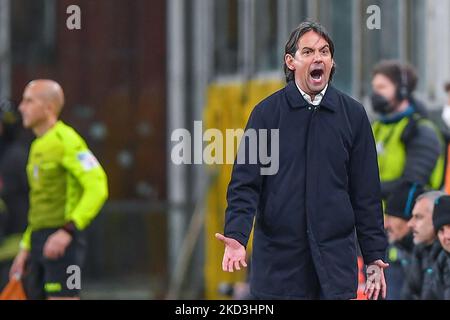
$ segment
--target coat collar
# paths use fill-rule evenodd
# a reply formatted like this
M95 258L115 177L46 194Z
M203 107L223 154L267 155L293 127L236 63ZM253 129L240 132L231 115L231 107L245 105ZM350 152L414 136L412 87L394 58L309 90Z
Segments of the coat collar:
M286 87L286 95L289 103L291 107L296 108L300 108L307 107L309 104L302 96L296 85L294 81L290 81ZM330 83L320 104L320 107L323 107L333 112L337 111L337 106L339 102L338 92Z

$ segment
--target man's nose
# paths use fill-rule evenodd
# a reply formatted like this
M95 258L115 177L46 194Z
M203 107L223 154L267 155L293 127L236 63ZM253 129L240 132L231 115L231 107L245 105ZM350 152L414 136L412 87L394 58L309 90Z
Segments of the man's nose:
M316 51L314 55L313 62L314 63L321 63L323 60L323 58L320 52L321 51Z

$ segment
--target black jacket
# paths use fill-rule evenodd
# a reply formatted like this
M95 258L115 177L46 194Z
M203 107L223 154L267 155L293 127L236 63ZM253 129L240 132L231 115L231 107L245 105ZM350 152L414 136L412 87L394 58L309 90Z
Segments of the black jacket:
M444 250L442 250L438 257L435 265L433 269L434 271L434 276L432 280L434 282L432 283L433 297L434 299L445 300L450 300L450 253Z
M412 233L410 233L399 241L398 241L388 246L387 262L389 263L389 267L385 271L386 282L388 283L387 300L397 300L401 299L402 290L404 286L405 275L408 271L410 267L412 254L414 246Z
M277 175L260 175L261 164L241 164L235 163L227 194L228 206L226 212L225 235L247 245L255 214L252 266L250 281L251 291L254 296L267 299L313 299L317 298L334 299L348 299L356 297L358 278L356 242L356 234L366 264L385 257L387 242L384 231L376 150L371 128L364 107L359 103L330 85L319 107L315 108L304 100L295 84L292 80L287 86L264 100L255 107L245 129L279 129L279 169ZM248 152L248 143L244 149Z
M411 260L411 264L407 273L405 284L402 294L402 299L407 300L429 300L436 299L435 295L433 292L433 279L435 276L435 264L439 255L442 251L442 247L437 239L430 245L417 245L414 249Z

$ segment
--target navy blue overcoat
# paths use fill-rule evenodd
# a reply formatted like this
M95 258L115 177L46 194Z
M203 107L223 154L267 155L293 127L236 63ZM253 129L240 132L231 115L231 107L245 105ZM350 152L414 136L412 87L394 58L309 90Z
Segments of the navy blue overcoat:
M251 292L255 297L265 299L350 299L356 297L358 279L357 264L357 241L366 264L385 257L387 242L384 230L376 149L370 124L364 106L330 84L319 106L315 107L305 100L292 80L282 89L260 102L251 113L246 129L279 129L279 169L275 175L262 175L260 169L265 165L251 163L239 164L235 161L227 193L228 203L225 220L225 236L233 238L246 246L254 223L253 247L250 280ZM241 151L250 147L248 142L244 148L241 140Z

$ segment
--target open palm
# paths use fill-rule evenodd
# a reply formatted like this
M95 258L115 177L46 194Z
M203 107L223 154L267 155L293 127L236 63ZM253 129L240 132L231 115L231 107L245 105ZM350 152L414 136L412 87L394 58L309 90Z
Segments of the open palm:
M223 271L233 272L235 270L241 270L240 266L247 267L246 258L246 251L245 247L236 240L231 238L226 237L222 234L216 233L215 237L219 240L225 244L225 250L222 263L222 267Z

